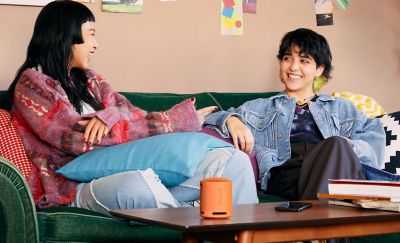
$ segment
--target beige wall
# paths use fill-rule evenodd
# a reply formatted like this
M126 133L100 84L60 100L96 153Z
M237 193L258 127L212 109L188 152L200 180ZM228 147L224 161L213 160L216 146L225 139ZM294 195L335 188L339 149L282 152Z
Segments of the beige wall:
M313 0L258 0L257 15L245 14L244 19L244 36L221 36L219 22L220 0L180 0L179 2L163 3L158 0L144 0L144 14L128 14L106 13L101 11L101 0L96 0L96 4L87 4L96 16L97 34L100 48L91 63L93 69L107 77L117 91L164 92L183 93L209 91L244 92L280 90L282 88L278 80L276 54L279 41L284 33L299 27L311 28L327 37L333 53L334 77L323 91L351 91L374 97L388 111L400 110L399 94L400 88L400 0L349 0L350 5L348 11L334 11L334 26L316 27ZM41 7L29 7L0 5L0 89L6 89L13 77L17 68L24 59L27 44L31 35L34 21Z

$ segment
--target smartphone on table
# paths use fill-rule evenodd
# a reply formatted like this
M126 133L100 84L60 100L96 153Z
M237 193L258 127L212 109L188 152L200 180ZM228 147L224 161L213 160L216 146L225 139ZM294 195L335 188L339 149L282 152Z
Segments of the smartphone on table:
M290 201L286 202L285 202L275 208L275 210L280 211L285 211L300 212L304 210L305 209L312 207L312 203L308 202Z

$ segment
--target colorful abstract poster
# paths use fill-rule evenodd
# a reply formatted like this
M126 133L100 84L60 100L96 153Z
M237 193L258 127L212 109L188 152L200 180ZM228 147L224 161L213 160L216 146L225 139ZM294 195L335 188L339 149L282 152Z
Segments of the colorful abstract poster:
M334 8L337 9L342 10L346 10L348 5L348 0L332 0L333 2Z
M320 26L333 25L333 11L334 7L332 1L333 0L315 0L315 6L316 16L317 26Z
M243 35L243 0L221 0L221 35Z
M143 0L102 0L103 5L102 9L106 12L125 13L143 13Z
M257 0L243 0L243 13L247 13L256 14L257 4Z

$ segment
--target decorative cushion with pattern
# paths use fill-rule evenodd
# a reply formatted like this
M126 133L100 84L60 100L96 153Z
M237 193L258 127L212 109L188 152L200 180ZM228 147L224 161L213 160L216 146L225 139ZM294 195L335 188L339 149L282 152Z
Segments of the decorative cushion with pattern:
M352 103L352 104L356 106L357 109L362 111L369 117L374 117L385 114L385 112L383 108L372 98L364 95L357 94L350 92L334 92L333 91L332 96L336 97L340 97L345 99Z
M8 111L0 109L0 155L15 164L27 180L32 192L32 195L35 201L37 201L43 193L43 189L39 180L35 181L30 180L30 176L34 173L40 173L37 169L29 159L26 154L22 141L12 121L10 113Z
M384 158L385 166L384 170L391 173L400 174L400 111L396 112L390 113L378 117L381 121L385 131L386 135L386 144Z

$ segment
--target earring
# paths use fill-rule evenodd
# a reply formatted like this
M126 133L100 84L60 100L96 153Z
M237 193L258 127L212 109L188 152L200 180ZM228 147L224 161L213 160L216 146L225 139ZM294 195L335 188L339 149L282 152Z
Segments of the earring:
M313 92L315 93L319 92L322 88L327 83L327 79L326 78L322 76L317 76L319 77L314 77L313 84Z
M283 74L280 72L279 76L281 83L284 83Z

